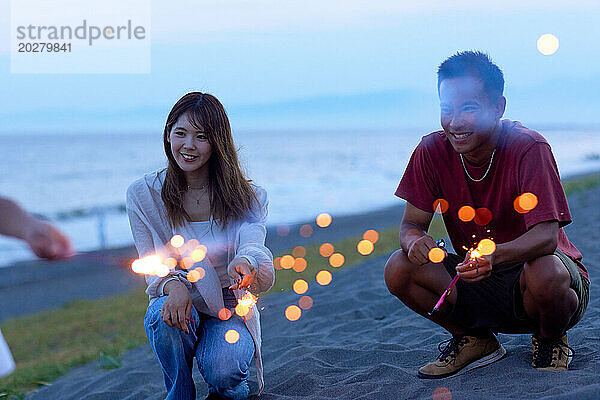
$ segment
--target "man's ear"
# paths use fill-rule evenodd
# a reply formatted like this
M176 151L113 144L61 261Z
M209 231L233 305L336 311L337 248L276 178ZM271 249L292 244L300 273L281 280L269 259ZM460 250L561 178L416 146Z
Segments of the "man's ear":
M496 105L496 116L499 120L502 117L505 111L506 105L506 99L504 96L500 96L497 100Z

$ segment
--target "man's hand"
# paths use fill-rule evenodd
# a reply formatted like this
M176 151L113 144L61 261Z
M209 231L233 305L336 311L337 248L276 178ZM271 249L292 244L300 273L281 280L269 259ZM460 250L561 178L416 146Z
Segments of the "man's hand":
M491 276L494 261L492 256L494 255L482 256L471 259L471 249L467 254L464 261L456 266L456 271L460 278L467 282L477 282L485 279Z
M249 288L253 284L257 272L247 259L243 257L240 257L233 260L228 267L228 273L231 278L237 282L228 288L230 289L234 289Z
M189 334L188 320L191 318L192 307L193 307L191 295L185 285L181 282L176 280L171 280L165 285L164 290L168 295L167 299L163 305L161 312L161 316L163 320L168 326L177 328Z
M407 256L409 260L413 263L418 265L422 265L430 262L429 257L429 251L433 248L438 247L432 237L428 235L424 235L412 242L409 248Z
M52 224L32 218L29 223L25 233L25 240L36 255L41 258L45 258L51 260L64 259L75 255L70 239L54 226Z

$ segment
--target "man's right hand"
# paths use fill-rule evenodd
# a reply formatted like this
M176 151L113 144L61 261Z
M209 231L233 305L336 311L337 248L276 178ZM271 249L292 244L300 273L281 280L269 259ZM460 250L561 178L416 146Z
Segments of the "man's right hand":
M423 265L430 262L429 257L429 251L433 248L438 247L432 237L428 235L424 235L412 242L409 248L408 253L408 259L413 263L419 265Z
M171 327L175 327L189 334L188 320L190 319L193 305L191 296L186 286L182 282L175 280L167 282L164 288L164 291L168 296L162 307L161 316L164 322Z

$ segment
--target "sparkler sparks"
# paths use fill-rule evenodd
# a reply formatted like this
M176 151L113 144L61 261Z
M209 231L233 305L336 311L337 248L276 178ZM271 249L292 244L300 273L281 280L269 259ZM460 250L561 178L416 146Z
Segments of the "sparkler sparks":
M236 307L235 306L235 311L239 316L244 317L248 315L251 311L252 307L256 304L258 298L249 292L246 292L241 299L238 299L238 303Z

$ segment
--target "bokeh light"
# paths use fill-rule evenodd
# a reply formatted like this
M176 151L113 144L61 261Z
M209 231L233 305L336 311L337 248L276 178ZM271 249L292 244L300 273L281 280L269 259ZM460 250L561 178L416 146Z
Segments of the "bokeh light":
M156 267L156 272L155 270L156 275L160 277L164 277L168 275L170 271L169 267L163 264L161 264Z
M236 314L243 317L247 315L251 311L252 307L256 304L257 297L248 292L246 292L241 299L238 299L238 303L235 309Z
M281 257L275 257L273 261L274 269L278 270L282 269L280 262L281 261Z
M307 261L303 258L297 258L294 260L294 264L292 268L294 271L299 273L304 271L307 267Z
M313 232L313 229L311 225L305 224L300 227L300 231L299 232L301 236L306 238L311 236Z
M239 339L240 335L239 334L236 330L230 329L232 330L228 330L225 335L225 339L228 343L232 344L236 343Z
M538 203L538 199L536 195L530 192L526 192L517 197L516 201L518 208L518 210L516 206L515 208L518 212L522 213L526 213L532 210L536 207Z
M372 229L365 231L363 235L363 239L371 241L374 244L378 241L379 237L379 236L378 232Z
M172 246L175 248L180 248L184 243L184 238L180 235L175 235L171 238L170 242L171 246Z
M291 321L295 321L299 319L301 315L301 310L298 306L294 305L291 305L286 308L285 313L286 318Z
M332 280L332 275L329 271L325 270L320 270L316 275L316 279L317 283L323 286L328 285Z
M219 310L218 315L219 319L224 320L228 320L232 315L232 311L226 308L223 308Z
M429 251L428 256L429 260L434 263L438 263L442 262L445 258L446 254L445 254L444 250L438 247L434 247Z
M559 46L559 40L555 35L547 33L549 34L544 34L539 37L537 41L537 48L540 53L544 55L552 55L558 50Z
M364 239L357 244L357 251L362 255L368 255L372 253L374 249L374 246L372 242L368 240Z
M177 261L175 258L171 257L167 258L162 262L166 265L171 269L174 269L177 265Z
M466 205L468 206L463 206L459 209L458 214L459 219L464 222L468 222L473 220L475 217L475 210L473 207Z
M187 269L191 268L194 264L194 260L190 257L183 257L181 260L180 264L182 268Z
M334 246L330 243L324 243L320 246L319 251L320 255L324 257L328 257L332 255L334 251Z
M490 255L494 253L496 249L496 245L495 242L489 239L482 239L479 243L477 247L477 250L483 255Z
M316 224L320 227L324 228L330 225L332 221L332 216L327 213L320 213L316 218Z
M207 251L206 247L201 245L198 245L190 254L190 258L195 262L199 262L201 261L205 258Z
M299 300L299 306L301 309L306 310L312 307L313 303L313 299L309 296L302 296Z
M433 211L436 213L441 214L445 213L448 209L449 205L448 201L442 198L438 199L436 199L433 204Z
M293 256L289 255L283 255L280 260L280 264L283 269L290 269L293 267L295 260Z
M306 256L306 249L302 246L296 246L292 251L292 253L293 257L300 258L302 258Z
M305 280L301 279L297 279L293 284L293 290L298 294L305 294L308 289L308 284Z
M290 232L290 227L287 225L278 225L276 229L279 236L287 236Z
M432 398L434 400L451 400L452 398L452 394L450 390L444 387L439 387L434 390Z
M329 258L329 262L331 266L336 267L340 267L344 264L345 260L344 256L340 253L333 253Z
M202 267L197 267L187 273L187 279L191 282L193 283L205 277L205 271Z
M484 207L476 209L474 220L477 225L483 226L487 225L491 222L492 218L492 211Z

